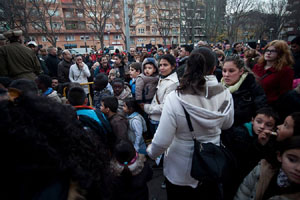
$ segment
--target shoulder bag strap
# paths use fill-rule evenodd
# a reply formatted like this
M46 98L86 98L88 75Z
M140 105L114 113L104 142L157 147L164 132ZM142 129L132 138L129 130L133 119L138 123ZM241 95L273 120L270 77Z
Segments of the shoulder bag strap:
M196 138L193 132L194 131L190 117L189 113L188 113L184 107L185 106L182 106L185 114L186 118L190 131L193 136L193 139L197 139Z
M260 76L259 81L261 81L265 78L271 74L272 74L272 71L267 71L266 74L264 74L261 78Z

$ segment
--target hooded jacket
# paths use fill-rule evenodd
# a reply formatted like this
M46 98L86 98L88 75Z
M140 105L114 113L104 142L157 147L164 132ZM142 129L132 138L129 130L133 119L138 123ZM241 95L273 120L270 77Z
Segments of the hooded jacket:
M156 87L158 83L159 78L158 75L158 65L155 59L153 58L147 58L143 61L142 66L142 70L141 68L142 73L136 78L135 95L136 100L140 103L151 103L156 91ZM144 73L144 66L149 63L154 65L156 72L155 72L150 76L146 76Z
M265 160L261 160L261 161L249 174L244 180L242 184L240 186L238 190L234 199L235 200L262 200L264 195L264 194L268 188L268 187L273 176L277 174L278 169L272 167L270 163L269 163ZM286 194L283 194L274 196L269 199L270 200L295 200L300 198L300 192L296 193Z
M149 116L151 120L158 121L160 120L160 118L165 100L168 94L177 88L177 87L179 83L178 79L177 74L178 73L174 72L165 78L160 78L158 82L157 89L157 90L151 102L151 104L145 104L144 106L144 110Z
M234 110L232 96L229 91L223 86L219 84L215 76L212 75L207 77L206 85L203 94L195 95L185 94L181 94L176 91L171 92L167 97L165 101L164 106L159 125L151 144L147 150L148 154L151 158L155 158L165 152L164 163L164 174L172 184L183 186L197 187L198 181L190 176L194 143L192 138L192 134L189 129L183 107L186 109L190 116L196 138L200 141L205 143L210 142L219 145L220 139L221 129L229 129L233 123Z

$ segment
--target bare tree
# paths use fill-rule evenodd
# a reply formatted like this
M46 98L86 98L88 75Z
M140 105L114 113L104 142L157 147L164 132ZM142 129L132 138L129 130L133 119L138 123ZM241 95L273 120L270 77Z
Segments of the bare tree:
M206 37L209 41L215 41L216 43L217 38L224 30L224 24L225 10L226 0L204 0L205 16L205 21L204 25L205 29Z
M249 14L249 12L253 10L255 8L255 4L256 2L252 0L227 0L226 13L226 25L228 38L231 42L236 41L237 41L238 37L238 33L240 33L240 27L245 21L245 20Z
M205 5L203 0L181 0L180 15L180 26L181 36L184 40L186 44L190 42L194 44L196 39L203 39L205 36L205 31L203 27L205 16Z
M85 16L89 19L88 22L88 29L92 30L98 37L100 41L101 48L104 49L104 38L105 28L107 23L112 16L113 7L118 4L116 4L118 0L77 0L76 3L77 7L84 10Z
M29 29L29 25L31 21L32 12L33 10L31 6L30 5L29 0L8 0L4 1L0 1L0 25L1 26L5 29L21 29L26 40L27 39L29 38L29 33L28 35Z
M287 8L288 12L286 16L286 21L295 28L294 30L296 35L300 35L300 11L299 13L300 7L300 3L296 3L297 0L289 0L288 2L288 6Z
M56 47L57 39L57 35L60 31L63 22L60 16L58 0L30 0L33 10L32 12L33 14L32 26L35 30L36 31L44 36L48 42L50 42L52 46Z
M152 21L155 25L159 33L163 40L164 45L168 44L167 43L167 39L172 35L172 29L177 27L179 24L179 9L176 9L179 7L178 2L179 1L169 0L162 0L154 3L152 8L153 12L153 17L154 21Z

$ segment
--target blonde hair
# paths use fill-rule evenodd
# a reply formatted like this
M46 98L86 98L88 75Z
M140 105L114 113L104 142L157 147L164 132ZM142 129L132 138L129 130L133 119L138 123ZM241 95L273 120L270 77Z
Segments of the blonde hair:
M291 51L290 50L287 43L285 41L281 40L276 40L269 42L265 47L265 52L270 46L274 46L277 52L277 58L274 66L275 70L280 71L284 66L288 66L293 67L291 66L295 63L294 62ZM258 62L259 64L266 65L266 61L264 57L264 55L263 55L259 58Z

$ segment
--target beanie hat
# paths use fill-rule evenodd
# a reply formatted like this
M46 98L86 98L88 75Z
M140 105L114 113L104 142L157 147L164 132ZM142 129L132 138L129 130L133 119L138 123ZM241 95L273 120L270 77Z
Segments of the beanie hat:
M143 67L147 64L153 64L156 69L158 69L158 63L154 58L148 57L150 58L145 58L142 64L142 68L145 68Z

